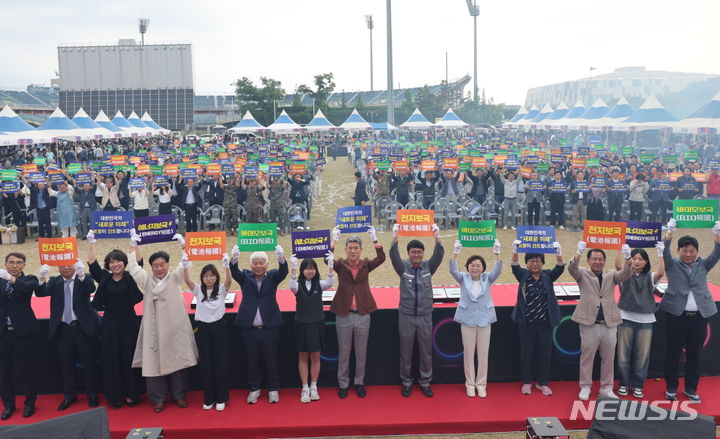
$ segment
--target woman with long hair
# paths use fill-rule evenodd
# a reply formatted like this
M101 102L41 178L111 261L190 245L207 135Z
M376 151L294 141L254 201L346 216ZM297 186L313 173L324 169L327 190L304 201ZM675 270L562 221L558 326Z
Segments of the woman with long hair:
M197 328L195 335L199 353L204 397L203 410L211 410L214 405L217 411L224 411L226 403L229 399L229 385L227 367L227 359L229 355L227 323L224 319L225 309L225 298L232 281L231 273L229 267L230 260L228 255L224 254L222 258L222 264L225 271L225 282L221 284L221 277L215 265L209 264L203 267L200 274L200 283L196 284L190 279L190 270L191 264L186 253L181 260L184 270L184 279L186 284L191 290L197 301L195 317Z
M324 290L332 287L334 279L334 273L333 269L334 257L332 253L327 253L328 273L327 279L321 281L318 267L314 259L308 258L303 259L300 265L299 276L297 270L298 259L293 255L290 260L291 266L291 272L290 289L296 297L296 303L295 326L294 330L296 347L299 353L298 369L302 385L301 402L306 403L320 399L317 387L317 383L320 371L320 355L324 345L324 334L325 328L322 295ZM310 385L308 385L308 360L310 360Z

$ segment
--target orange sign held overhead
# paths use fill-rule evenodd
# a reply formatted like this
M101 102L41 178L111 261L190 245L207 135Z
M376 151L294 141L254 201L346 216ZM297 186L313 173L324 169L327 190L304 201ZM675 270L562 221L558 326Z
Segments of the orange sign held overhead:
M447 158L443 159L443 169L449 169L454 170L458 169L459 166L457 158Z
M39 238L38 243L38 248L40 259L40 263L44 265L55 266L63 266L74 265L78 258L77 237L67 237L65 238Z
M111 164L115 166L121 166L126 164L127 157L124 155L112 155L110 159L110 164Z
M399 209L397 212L397 222L399 225L399 236L435 236L432 230L432 226L434 223L434 210L404 209Z
M306 166L303 164L291 164L290 167L289 174L292 175L304 175L306 172Z
M221 165L219 164L208 164L206 168L206 173L208 176L219 175L221 174Z
M401 161L397 161L392 164L394 171L399 172L409 172L409 164L407 160L403 160Z
M175 176L179 175L179 168L177 164L167 164L169 165L164 165L163 170L163 174L167 176Z
M148 175L151 173L151 169L149 164L139 164L136 169L136 175Z
M434 160L422 160L421 163L420 169L424 171L435 171L436 169L436 161Z
M212 232L187 232L185 236L186 242L186 251L190 261L201 260L218 260L222 259L222 255L226 252L226 232L214 231Z
M587 244L588 249L596 248L601 249L620 249L625 242L626 236L626 222L620 222L598 221L587 220L584 224L584 228L583 239Z

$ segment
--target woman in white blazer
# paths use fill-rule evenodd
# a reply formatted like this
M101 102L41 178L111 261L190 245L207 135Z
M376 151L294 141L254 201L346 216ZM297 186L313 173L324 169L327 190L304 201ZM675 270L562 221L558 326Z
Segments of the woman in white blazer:
M469 256L465 264L467 273L460 272L457 266L457 258L462 249L460 241L455 241L453 255L450 261L450 271L453 277L461 284L461 297L454 318L461 326L464 360L465 383L468 397L478 396L482 398L486 397L488 358L491 329L491 324L497 320L494 305L490 291L491 285L499 276L502 270L502 261L500 255L500 242L496 239L493 246L493 252L496 256L496 262L491 272L486 273L486 263L483 257L478 255ZM478 360L478 369L476 375L474 361L476 353Z

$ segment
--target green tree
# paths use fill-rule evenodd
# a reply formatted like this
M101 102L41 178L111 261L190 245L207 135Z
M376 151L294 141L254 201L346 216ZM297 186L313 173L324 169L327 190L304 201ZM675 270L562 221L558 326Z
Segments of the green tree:
M241 112L247 111L251 111L259 122L267 124L272 122L274 105L276 101L282 101L285 96L285 90L281 87L281 82L271 78L265 77L260 77L260 87L256 86L248 77L243 77L234 82L236 99Z
M325 74L314 75L314 81L315 89L312 89L308 86L304 84L298 86L296 92L307 94L311 96L315 101L316 108L327 109L327 99L334 90L336 85L334 81L334 77L333 73L325 73Z
M442 102L432 93L426 84L418 93L415 97L415 105L429 120L433 120L434 118L442 116L443 109Z

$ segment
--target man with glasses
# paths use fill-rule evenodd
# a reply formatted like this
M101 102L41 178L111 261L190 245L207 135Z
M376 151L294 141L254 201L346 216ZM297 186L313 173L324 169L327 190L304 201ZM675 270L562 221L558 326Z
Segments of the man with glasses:
M579 267L580 258L586 248L586 242L580 240L576 253L569 263L568 271L578 284L580 295L580 299L571 319L578 323L581 341L581 350L579 376L579 399L584 401L589 399L592 383L592 376L595 354L599 352L601 359L601 374L599 395L618 399L612 390L614 377L614 359L618 325L623 322L615 298L615 285L621 284L632 275L630 260L631 248L625 243L618 253L615 266L622 266L621 270L604 271L606 256L602 249L590 249L587 253L587 260L590 268ZM625 258L625 264L621 263L621 257Z
M13 366L17 360L22 377L22 383L25 393L23 417L30 417L35 411L36 389L34 335L41 330L31 306L32 293L36 290L38 283L37 277L23 274L26 258L24 254L14 252L8 254L5 258L5 269L0 269L0 393L4 407L0 419L4 421L10 418L15 410L15 384Z
M421 241L414 239L407 243L408 260L401 260L398 248L398 242L399 224L395 224L393 228L393 239L389 254L394 269L400 277L400 294L398 324L400 344L400 376L402 383L402 396L407 397L411 396L412 376L412 360L415 341L417 339L418 346L419 376L418 382L424 395L429 398L433 396L430 384L432 377L432 319L433 303L432 276L442 262L444 255L444 250L439 235L439 227L435 224L431 225L435 238L435 246L431 258L427 261L423 261L424 251L424 246Z

